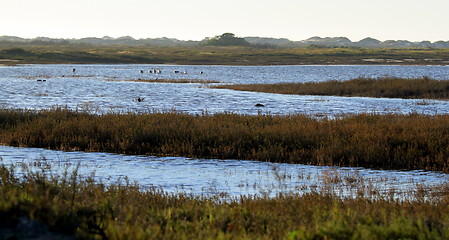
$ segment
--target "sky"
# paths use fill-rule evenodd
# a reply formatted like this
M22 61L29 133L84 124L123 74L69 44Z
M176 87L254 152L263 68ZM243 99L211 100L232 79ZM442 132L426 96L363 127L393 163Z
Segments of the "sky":
M370 36L382 41L388 40L431 41L449 41L449 13L449 0L296 0L121 0L0 0L1 11L0 18L0 36L5 35L27 38L41 37L66 38L100 37L107 36L113 37L130 36L137 39L166 37L184 40L200 40L227 32L233 33L239 37L255 36L260 37L286 38L295 41L304 40L314 36L325 37L347 37L354 42Z

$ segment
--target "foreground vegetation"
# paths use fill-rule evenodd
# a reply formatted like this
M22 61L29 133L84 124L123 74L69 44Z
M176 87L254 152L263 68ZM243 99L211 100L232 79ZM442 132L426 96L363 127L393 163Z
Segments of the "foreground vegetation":
M157 189L144 191L137 185L125 181L109 185L94 182L93 178L83 178L78 175L76 168L67 172L61 176L46 174L49 170L44 168L32 170L27 166L13 167L0 164L0 239L7 239L368 239L449 239L449 197L448 186L434 186L432 193L418 187L409 191L415 191L415 200L395 199L388 193L373 193L352 198L342 198L335 195L332 191L322 190L301 194L282 195L272 198L245 196L224 201L220 196L194 196L187 194L169 194ZM355 192L363 187L364 183L358 183L355 188Z
M319 64L369 64L444 65L449 64L449 49L433 49L429 48L413 49L374 49L352 48L316 48L312 47L296 48L271 48L237 47L233 46L225 47L206 46L188 47L162 47L140 46L110 46L69 45L16 45L0 46L0 63L7 64L32 63L113 63L166 64L245 65L296 65Z
M367 97L386 98L441 99L449 99L449 80L437 80L426 77L412 79L398 78L363 78L358 78L346 81L339 81L335 80L331 81L321 82L291 83L267 84L245 84L225 85L213 86L213 88L238 90L243 91L263 92L285 94L310 95L337 96L350 96Z
M96 151L135 154L166 155L207 158L240 159L321 165L358 166L376 168L441 170L449 173L449 115L430 116L417 114L401 115L386 115L364 114L333 119L316 119L305 115L277 116L264 115L250 116L231 114L199 115L194 116L180 113L120 114L93 115L82 112L75 112L63 109L46 110L46 111L0 110L0 142L7 145L69 150Z

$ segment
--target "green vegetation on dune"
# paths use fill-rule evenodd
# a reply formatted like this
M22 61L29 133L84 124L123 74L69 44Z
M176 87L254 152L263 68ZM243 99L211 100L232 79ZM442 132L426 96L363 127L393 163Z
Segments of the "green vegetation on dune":
M0 142L7 145L69 150L97 151L136 154L169 155L206 158L239 159L322 165L359 166L376 168L437 170L449 172L449 124L449 116L445 115L430 116L414 114L406 115L376 115L364 114L333 119L315 119L305 115L282 116L249 116L232 114L198 115L194 116L185 114L173 113L91 115L86 113L57 109L38 112L31 111L5 110L0 111Z
M228 89L243 91L248 91L263 92L285 94L310 95L339 96L354 96L365 97L388 98L429 99L449 99L449 80L439 80L431 79L427 77L413 79L395 78L358 78L346 81L336 81L297 83L261 84L241 84L213 86L213 88Z
M223 65L296 65L319 64L400 64L427 65L432 64L445 65L449 64L449 49L381 49L343 48L260 48L248 46L214 46L168 47L134 46L116 46L112 45L104 46L76 45L48 45L43 46L25 45L0 46L0 62L8 63L9 60L15 63L130 63L149 64L190 64Z
M224 34L217 36L207 40L204 44L204 45L209 46L246 46L248 47L252 45L244 39L242 38L236 37L234 34L230 33L224 33Z

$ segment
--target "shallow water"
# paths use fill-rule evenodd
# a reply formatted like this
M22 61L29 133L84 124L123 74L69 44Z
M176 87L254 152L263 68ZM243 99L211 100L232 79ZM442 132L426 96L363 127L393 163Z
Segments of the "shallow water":
M362 113L408 113L413 112L429 114L449 113L449 101L424 100L382 99L354 97L302 96L244 92L222 89L210 89L208 84L191 83L187 84L136 82L130 80L143 79L190 79L215 80L225 83L269 83L323 81L334 79L345 80L361 76L372 77L390 76L401 77L418 77L427 76L438 79L446 79L449 75L449 66L185 66L163 65L22 65L0 67L0 108L17 108L42 109L59 106L96 112L139 112L175 110L188 113L204 113L231 112L245 114L267 113L272 114L293 114L298 113L314 115L331 115ZM151 74L147 72L152 69L160 69L162 74ZM266 106L262 108L255 107L256 102ZM187 74L175 74L174 71L187 72ZM134 101L139 98L144 98L143 102ZM75 73L71 72L73 68L77 69Z
M283 164L252 161L208 159L197 159L178 157L133 156L118 154L56 151L34 148L20 148L4 146L0 146L0 152L4 163L19 166L23 163L32 168L51 166L51 173L60 175L65 169L74 170L78 163L80 164L78 173L85 177L94 175L96 180L106 183L114 183L127 177L131 183L136 182L144 188L156 187L172 193L181 192L198 195L203 194L217 195L224 192L231 197L242 195L248 195L273 196L279 193L300 193L323 190L328 188L338 194L349 196L356 194L355 189L360 189L360 185L371 185L366 191L374 189L381 192L388 193L394 190L396 197L406 197L411 194L407 190L414 189L418 186L429 187L444 183L449 179L449 175L437 172L376 170L360 168L353 168L313 166L298 164Z
M393 76L398 77L418 77L427 76L438 79L447 79L449 75L449 66L267 66L242 67L238 66L186 66L164 65L22 65L18 66L0 66L0 108L45 109L56 106L60 106L99 113L110 112L138 112L174 110L189 113L207 113L230 112L253 115L261 113L280 114L302 113L321 116L361 113L404 113L447 114L449 110L449 101L385 99L350 97L301 96L243 92L207 88L209 84L184 84L132 82L137 79L191 79L216 80L225 83L267 83L345 80L362 76L369 77ZM308 192L329 187L343 195L354 195L355 184L374 183L379 191L390 192L394 189L401 195L417 185L431 186L447 181L449 175L433 172L372 170L360 168L344 168L266 163L253 161L219 160L194 159L178 157L131 156L103 153L65 152L31 148L17 148L0 146L0 155L6 163L17 164L23 162L33 165L38 161L42 164L50 164L57 173L61 173L66 167L73 168L79 162L81 166L80 173L85 176L94 172L98 181L113 182L126 177L144 187L160 187L169 192L183 191L194 194L227 192L231 196L258 194L271 196L280 192ZM149 69L160 69L162 74L149 74ZM255 103L262 103L266 107L256 108ZM174 71L187 72L187 74L175 74ZM143 102L134 101L139 97L144 98ZM336 176L344 180L335 182Z

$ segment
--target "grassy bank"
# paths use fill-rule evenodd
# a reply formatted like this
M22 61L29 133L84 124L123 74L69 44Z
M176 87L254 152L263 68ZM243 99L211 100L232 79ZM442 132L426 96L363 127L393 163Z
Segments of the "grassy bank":
M187 194L168 194L160 190L141 191L138 185L125 182L108 185L96 183L90 178L81 178L76 174L76 170L63 176L45 175L44 169L31 171L25 165L25 170L0 164L0 238L5 239L368 239L449 239L449 194L447 186L434 187L438 195L429 194L421 189L417 188L415 200L394 200L388 193L378 195L374 193L353 198L340 198L325 190L299 195L279 195L273 199L251 196L242 197L233 200L221 201L219 197L192 196ZM363 183L357 184L354 191L362 187ZM22 176L16 172L24 172Z
M27 45L0 46L0 63L8 64L29 63L86 63L90 64L97 63L119 63L160 64L187 64L224 65L299 65L322 64L384 64L393 65L397 64L404 65L447 65L449 61L449 49L373 49L351 48L289 48L263 49L251 47L212 47L208 46L186 47L162 47L140 46L117 46L63 45L37 46Z
M412 79L398 78L358 78L346 81L336 81L297 83L261 84L246 84L228 85L214 86L214 88L229 89L243 91L248 91L287 94L308 95L341 96L354 96L365 97L388 98L404 98L443 99L449 99L449 80L437 80L426 77Z
M69 150L97 151L133 154L170 155L207 158L240 159L322 165L355 166L378 168L439 170L449 172L449 116L445 115L430 116L414 114L406 115L375 115L365 114L343 117L339 119L326 119L318 120L304 115L282 116L248 116L232 114L200 115L195 116L175 113L131 114L109 114L98 116L80 112L73 112L61 109L40 112L16 110L0 110L0 142L7 145Z

